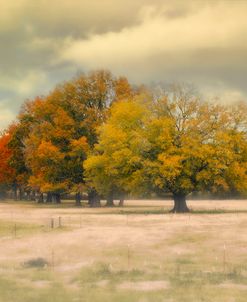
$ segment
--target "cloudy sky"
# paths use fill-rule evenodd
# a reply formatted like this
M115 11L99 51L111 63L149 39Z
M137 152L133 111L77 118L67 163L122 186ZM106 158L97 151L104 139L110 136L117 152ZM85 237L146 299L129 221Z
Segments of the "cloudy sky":
M241 0L177 0L76 0L0 0L0 130L13 120L23 101L36 95L46 94L58 83L72 77L79 72L104 68L109 69L116 75L125 75L134 83L145 83L182 81L193 83L207 96L218 96L226 101L242 99L247 99L247 0Z

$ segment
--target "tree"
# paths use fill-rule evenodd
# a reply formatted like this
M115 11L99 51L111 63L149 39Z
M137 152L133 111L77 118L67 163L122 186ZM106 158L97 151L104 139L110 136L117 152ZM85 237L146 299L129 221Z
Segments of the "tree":
M8 146L10 139L11 141L11 136L15 126L11 126L8 130L4 131L0 137L0 193L0 197L4 197L6 190L14 186L16 179L16 171L10 166L9 162L12 155L12 151Z
M99 130L99 143L95 145L95 147L92 153L84 163L85 173L87 182L97 189L99 192L109 200L112 200L114 197L122 200L125 193L133 191L136 182L138 182L138 176L136 173L141 166L142 156L141 158L142 148L142 137L140 134L147 111L140 103L144 100L143 96L137 96L133 99L120 101L114 104L111 109L111 115L107 121Z
M80 205L81 195L82 190L86 190L86 185L84 179L84 173L83 162L86 158L88 150L92 149L98 138L97 129L106 119L111 104L124 95L131 93L130 86L125 78L115 79L108 71L97 71L86 75L81 75L74 79L59 86L53 91L40 103L35 108L35 119L25 143L25 157L27 165L32 172L32 174L29 179L29 184L33 187L37 187L43 192L60 194L64 192L75 192L77 205ZM88 186L88 194L92 206L100 202L94 189Z
M25 141L25 160L27 165L32 172L29 179L29 184L34 188L38 188L41 192L45 192L50 196L51 194L55 202L59 203L61 193L68 192L76 192L76 204L80 206L80 197L79 197L83 175L82 163L85 158L88 145L86 137L79 131L82 131L77 122L62 106L62 98L60 105L56 100L57 92L53 95L48 96L36 110L37 121L33 124L30 132Z
M203 101L187 86L180 86L176 85L161 98L146 102L140 102L139 100L116 103L111 111L111 116L105 125L101 127L99 142L96 148L97 153L88 158L85 164L88 177L97 189L101 190L100 184L103 179L108 183L107 187L117 184L120 188L133 192L145 192L172 193L174 201L172 212L189 212L186 202L186 197L190 192L208 190L215 192L246 192L247 188L247 131L246 116L242 112L247 112L246 108L243 104L230 107Z

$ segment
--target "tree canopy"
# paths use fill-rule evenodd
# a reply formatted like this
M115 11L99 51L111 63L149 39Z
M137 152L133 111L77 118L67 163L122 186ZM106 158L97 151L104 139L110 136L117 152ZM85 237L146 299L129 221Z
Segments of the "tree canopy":
M172 195L174 200L173 212L185 212L189 210L186 204L186 198L190 193L208 191L222 194L226 192L234 194L247 192L247 103L236 103L225 105L216 102L203 100L189 85L173 85L159 92L142 86L134 87L123 77L114 77L110 72L102 70L80 75L73 79L59 85L46 96L37 97L24 103L15 123L3 133L0 139L0 169L0 185L20 191L20 199L23 192L39 194L41 202L44 193L54 198L56 202L60 202L60 193L74 193L80 206L81 194L87 192L93 203L104 197L109 205L113 205L113 199L123 199L124 194L134 194L143 195L154 194L163 195L168 193Z
M203 101L197 96L193 94L189 87L176 85L160 99L142 100L138 99L116 103L111 110L111 115L106 124L101 127L99 141L95 148L94 154L89 157L84 164L88 178L95 186L99 190L103 191L110 190L112 185L123 187L130 192L171 192L175 202L173 212L184 212L188 211L185 199L188 194L195 191L202 191L207 190L215 192L247 192L247 143L246 107L242 104L231 106L225 106Z
M106 119L111 104L117 100L127 96L131 96L134 92L127 79L122 77L116 79L109 71L96 71L86 75L82 74L75 78L56 87L50 94L45 97L38 97L33 100L27 101L23 106L17 120L15 132L12 135L9 146L12 150L12 155L10 161L12 165L16 167L19 177L22 176L23 180L18 186L26 190L33 188L39 192L54 193L57 195L65 192L77 192L78 196L85 187L83 163L89 150L92 149L97 140L97 129Z

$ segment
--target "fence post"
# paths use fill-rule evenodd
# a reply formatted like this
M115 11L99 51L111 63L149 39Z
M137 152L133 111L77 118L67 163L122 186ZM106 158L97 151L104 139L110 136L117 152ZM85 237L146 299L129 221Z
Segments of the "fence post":
M58 220L59 228L63 227L62 226L62 220L60 216L59 216Z
M223 259L223 263L224 275L226 272L226 245L224 242L224 246Z
M127 253L127 269L129 273L130 270L130 246L128 243L127 248L128 248Z
M51 261L51 265L53 272L54 270L55 264L55 260L54 249L52 249L52 252L51 259L52 257Z
M17 236L17 226L15 222L14 227L14 238L18 237Z

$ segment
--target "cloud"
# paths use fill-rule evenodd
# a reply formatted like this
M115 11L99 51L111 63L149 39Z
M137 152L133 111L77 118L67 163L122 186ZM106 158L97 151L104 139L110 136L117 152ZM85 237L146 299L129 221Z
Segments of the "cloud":
M36 95L48 93L57 83L69 79L79 71L86 71L91 69L108 68L114 73L125 75L135 83L182 81L194 82L204 93L219 94L226 98L246 97L247 89L245 81L247 70L246 52L247 46L247 21L246 17L247 1L199 0L190 0L186 1L178 0L171 1L165 0L100 0L55 0L51 1L45 0L34 1L30 0L0 0L0 71L0 107L15 113L26 98L31 98ZM5 112L6 116L12 117Z
M0 83L0 88L5 89L3 90L11 91L14 86L15 92L15 93L19 95L20 96L33 95L31 94L35 93L40 90L41 91L43 86L45 86L46 82L46 76L44 73L37 71L29 71L27 74L17 78L3 78Z
M0 0L1 8L0 16L2 21L2 29L7 30L11 28L22 26L24 30L32 31L41 36L58 37L71 35L84 37L93 32L101 33L109 31L117 31L124 27L139 23L138 15L143 6L152 4L151 0L135 0L137 1L127 0L123 1L119 0L103 0L99 1L95 0L55 0L51 1L45 0L36 1L30 0ZM155 0L155 7L160 7L163 1L161 0Z
M15 113L9 109L3 106L4 105L0 103L0 131L1 131L6 128L7 128L9 124L13 121L14 121L15 117Z
M164 53L164 62L168 56L167 65L169 66L170 61L169 56L177 56L177 63L173 62L174 68L182 62L186 62L188 58L192 64L193 62L192 54L200 52L202 57L206 58L207 63L211 63L211 59L206 53L220 50L223 55L231 49L242 47L247 48L247 41L241 38L247 34L247 22L245 11L242 6L226 6L222 3L219 3L213 8L206 6L194 14L186 15L181 18L168 18L159 13L153 15L152 7L149 8L143 16L141 23L132 27L124 28L119 32L109 32L102 34L93 34L87 39L68 39L67 44L61 52L60 59L62 61L66 60L92 68L99 66L105 66L111 68L132 63L138 62L145 65L148 59L155 56L159 57ZM238 22L232 18L233 15L237 17ZM228 64L227 59L222 64Z
M247 20L245 14L247 7L247 3L238 1L234 2L216 1L192 1L190 5L181 5L181 2L173 6L165 4L158 9L151 5L143 7L139 13L140 23L124 28L118 32L111 31L101 34L92 34L88 39L68 38L60 51L59 61L83 67L88 70L98 68L108 68L118 74L127 74L131 80L137 83L154 81L187 81L195 83L202 91L206 91L205 87L216 94L227 99L232 98L232 91L235 91L234 97L241 96L245 97L247 93L245 78L247 70L246 54L247 40L242 38L247 35ZM222 93L223 86L226 92Z

